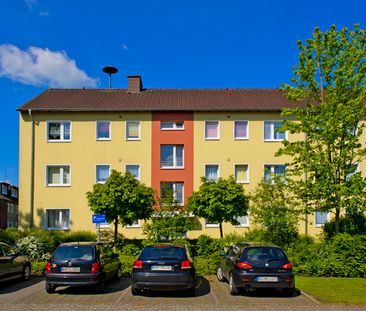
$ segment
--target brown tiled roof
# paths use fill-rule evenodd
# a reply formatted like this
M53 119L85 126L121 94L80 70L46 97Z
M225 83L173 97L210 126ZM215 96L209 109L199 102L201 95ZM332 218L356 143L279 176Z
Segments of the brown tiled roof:
M48 89L17 109L23 111L30 109L34 111L145 111L279 111L284 107L294 107L299 105L299 103L288 101L280 90L276 89L145 89L138 93L131 93L126 89Z

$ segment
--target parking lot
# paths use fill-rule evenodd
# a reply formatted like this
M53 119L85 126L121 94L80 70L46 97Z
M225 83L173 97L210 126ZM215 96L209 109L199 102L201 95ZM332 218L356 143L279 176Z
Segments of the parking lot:
M298 292L292 297L287 297L276 291L264 291L231 297L228 290L228 284L219 282L213 277L199 279L196 289L196 297L190 297L180 292L149 292L141 296L132 296L130 289L130 278L123 278L119 281L108 284L103 294L95 294L92 288L77 288L59 287L54 294L47 294L44 288L45 284L43 278L34 278L27 282L16 282L0 286L0 300L1 310L58 310L62 311L73 310L153 310L220 310L224 308L228 310L280 310L358 310L365 309L355 306L323 305L303 293Z

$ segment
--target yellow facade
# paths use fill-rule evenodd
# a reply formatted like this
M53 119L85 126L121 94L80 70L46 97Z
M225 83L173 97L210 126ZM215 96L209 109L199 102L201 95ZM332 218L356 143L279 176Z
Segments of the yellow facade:
M33 112L35 141L34 148L34 227L44 228L46 221L45 217L47 209L70 209L70 230L86 230L95 231L96 227L91 223L92 213L87 205L86 194L96 182L96 165L109 165L113 169L124 172L126 164L139 164L140 170L141 182L151 186L151 140L151 112L122 113L112 112L71 112L67 113ZM205 175L205 165L219 165L219 177L226 178L234 173L234 165L247 165L249 179L243 185L247 194L254 190L263 177L265 165L285 164L287 158L275 157L276 151L282 146L280 141L264 141L264 121L278 121L282 119L279 113L244 112L217 113L213 112L194 112L194 190L200 187L200 177ZM20 169L19 184L20 191L19 200L19 225L23 227L29 226L29 215L31 207L31 143L32 123L29 113L21 112L20 117L20 150L19 165ZM46 186L46 169L48 165L70 165L71 184L65 186ZM47 121L71 121L71 142L47 142ZM96 139L96 120L111 121L111 140L100 141ZM219 238L219 228L213 225L206 226L205 221L201 219L201 229L189 232L189 238L196 238L203 233ZM140 139L131 141L126 140L126 121L140 121ZM248 121L248 139L234 140L234 120L241 121ZM215 140L205 140L205 121L219 121L219 137ZM141 224L137 226L119 230L126 238L143 238ZM248 226L235 227L230 224L223 224L224 234L236 232L243 233L253 227L249 218ZM315 226L314 215L309 215L308 233L314 235L320 233L320 229ZM305 225L303 221L300 225L300 232L305 233ZM287 137L291 140L303 137Z

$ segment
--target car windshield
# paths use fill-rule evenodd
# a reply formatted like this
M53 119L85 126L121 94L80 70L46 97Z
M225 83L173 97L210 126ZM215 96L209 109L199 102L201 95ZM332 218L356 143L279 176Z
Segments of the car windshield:
M245 249L243 253L242 252L241 260L246 261L256 262L260 262L265 261L265 262L281 260L286 259L286 255L285 254L281 249L273 247L250 247L252 248Z
M183 248L177 247L147 247L145 248L144 248L140 256L141 261L142 260L157 259L186 259L187 257Z
M53 260L61 261L68 260L78 259L85 260L92 260L93 256L93 247L89 246L60 246L62 247L58 247L53 255Z

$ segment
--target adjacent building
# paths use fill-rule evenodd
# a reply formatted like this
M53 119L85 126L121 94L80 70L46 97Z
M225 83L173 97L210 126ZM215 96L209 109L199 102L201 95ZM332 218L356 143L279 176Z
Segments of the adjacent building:
M14 186L7 182L0 182L0 229L11 228L18 228L18 187Z
M22 227L37 227L49 230L95 230L86 198L86 192L92 189L93 184L105 182L111 170L130 171L142 182L154 188L160 194L163 185L173 191L175 199L184 205L192 191L199 189L201 176L213 179L232 175L248 192L252 191L267 173L284 173L286 158L275 157L275 153L281 145L283 139L304 139L275 131L282 126L280 112L283 107L295 107L295 103L288 101L279 89L143 89L141 76L128 76L128 89L48 89L19 108L20 116L20 168L19 185L21 192L19 199L19 220ZM310 216L308 222L300 224L300 231L304 232L306 226L309 233L315 234L327 218L326 214L317 213ZM200 218L200 227L188 233L191 239L203 234L219 236L218 224L209 223ZM238 218L240 226L224 225L224 233L234 232L243 233L251 227L249 216ZM124 236L132 238L142 237L142 224L140 220L132 226L121 229Z

